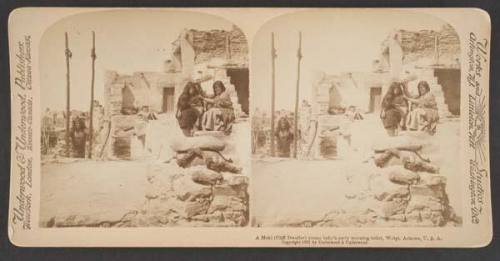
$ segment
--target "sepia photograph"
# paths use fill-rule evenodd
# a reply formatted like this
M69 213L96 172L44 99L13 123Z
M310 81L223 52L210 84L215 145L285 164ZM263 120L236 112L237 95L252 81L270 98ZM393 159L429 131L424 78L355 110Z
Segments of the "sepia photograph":
M9 41L11 125L10 187L8 237L15 246L94 247L344 247L486 247L493 237L490 183L489 75L491 25L489 15L480 9L463 8L100 8L19 8L9 15Z
M70 16L54 23L43 35L40 44L41 100L41 144L40 227L129 227L172 226L245 226L249 220L248 172L250 143L249 102L248 50L246 36L237 26L219 17L195 12L158 10L115 10L90 12Z
M462 226L462 208L458 159L460 148L460 92L461 88L460 41L457 33L451 25L431 15L404 11L390 12L367 11L343 12L313 10L295 13L274 19L264 25L255 37L252 48L251 97L269 97L265 99L252 99L252 226L303 227L425 227Z

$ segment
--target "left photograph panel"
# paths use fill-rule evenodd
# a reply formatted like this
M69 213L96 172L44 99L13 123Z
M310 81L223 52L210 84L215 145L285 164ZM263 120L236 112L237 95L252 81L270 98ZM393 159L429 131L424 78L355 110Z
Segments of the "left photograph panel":
M249 218L249 187L250 144L248 46L246 37L236 25L219 17L195 12L164 10L113 10L77 14L58 21L45 31L39 46L41 105L41 170L39 227L65 227L247 226Z

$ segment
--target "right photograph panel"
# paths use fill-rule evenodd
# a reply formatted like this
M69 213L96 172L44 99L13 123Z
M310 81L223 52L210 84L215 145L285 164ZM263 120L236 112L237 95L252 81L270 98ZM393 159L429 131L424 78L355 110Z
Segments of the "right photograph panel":
M253 39L250 71L252 132L252 183L251 224L255 227L437 227L462 225L462 179L460 165L460 41L455 29L444 21L431 15L398 10L310 10L278 17L265 24Z

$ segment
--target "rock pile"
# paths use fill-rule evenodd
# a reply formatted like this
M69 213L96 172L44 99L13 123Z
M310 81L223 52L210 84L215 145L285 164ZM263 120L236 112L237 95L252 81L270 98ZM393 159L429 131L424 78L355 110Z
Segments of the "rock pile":
M235 144L230 141L228 137L207 136L180 138L171 141L170 146L177 156L166 162L162 160L147 163L141 166L141 172L136 174L143 183L137 181L129 187L137 190L130 194L137 194L137 204L127 204L123 207L97 210L90 213L73 211L70 215L57 213L40 222L43 227L72 227L76 226L95 227L150 227L173 226L222 226L247 226L249 218L249 197L248 193L249 179L247 175L240 174L242 169L240 160L236 152ZM186 159L186 155L191 151L195 152L192 159ZM227 155L235 156L234 162ZM113 197L121 197L115 193L112 193ZM128 195L121 196L126 200ZM118 204L119 200L113 199Z
M370 161L356 167L356 173L349 172L345 173L347 180L347 192L342 203L337 203L332 210L319 219L303 220L295 222L288 222L277 224L281 226L295 226L302 227L317 226L340 227L405 227L454 226L461 225L462 219L455 212L451 205L446 191L447 179L427 156L436 152L435 146L428 142L423 142L423 139L413 139L409 137L403 137L403 139L390 141L384 145L387 150L383 150L379 147L374 149L377 153L374 161ZM379 160L385 157L384 161Z
M375 164L371 169L371 173L366 183L365 192L371 200L365 213L373 216L373 222L385 226L440 226L460 224L461 220L450 205L446 189L447 178L439 173L439 168L433 165L431 161L423 155L422 151L432 152L434 149L431 143L425 143L409 139L394 144L387 144L387 150L380 155L375 157ZM380 158L386 159L385 164L381 164ZM381 152L378 147L375 152ZM392 158L387 159L388 154Z
M146 197L146 202L141 210L123 219L117 226L245 226L248 222L248 207L249 197L247 192L248 184L248 177L243 175L224 173L218 173L201 166L193 167L186 169L179 168L173 163L167 166L163 165L152 166L149 171L148 178L149 187Z
M77 226L94 227L149 227L172 226L244 226L248 223L249 217L248 203L249 197L247 192L248 184L248 176L236 174L218 173L199 166L188 169L179 168L172 163L153 165L149 167L147 178L147 190L144 203L141 207L118 213L117 211L104 212L100 215L75 215L54 217L40 224L44 227L73 227Z
M378 202L379 208L377 212L379 218L378 222L390 222L386 225L415 226L443 226L449 223L461 223L460 219L456 216L452 208L449 204L449 200L446 191L446 177L438 174L433 174L422 172L419 173L405 169L403 166L392 166L385 169L382 173L374 175L369 182L372 189L372 195Z

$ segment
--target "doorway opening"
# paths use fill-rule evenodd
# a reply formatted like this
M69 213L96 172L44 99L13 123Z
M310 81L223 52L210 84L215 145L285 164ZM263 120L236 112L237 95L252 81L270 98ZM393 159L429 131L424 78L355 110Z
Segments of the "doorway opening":
M382 87L372 87L371 86L370 91L369 111L371 113L375 112L380 111L381 107L382 91Z
M175 91L174 93L175 88L173 87L166 87L164 88L163 89L162 109L162 113L173 112L174 110L175 101L174 96Z

